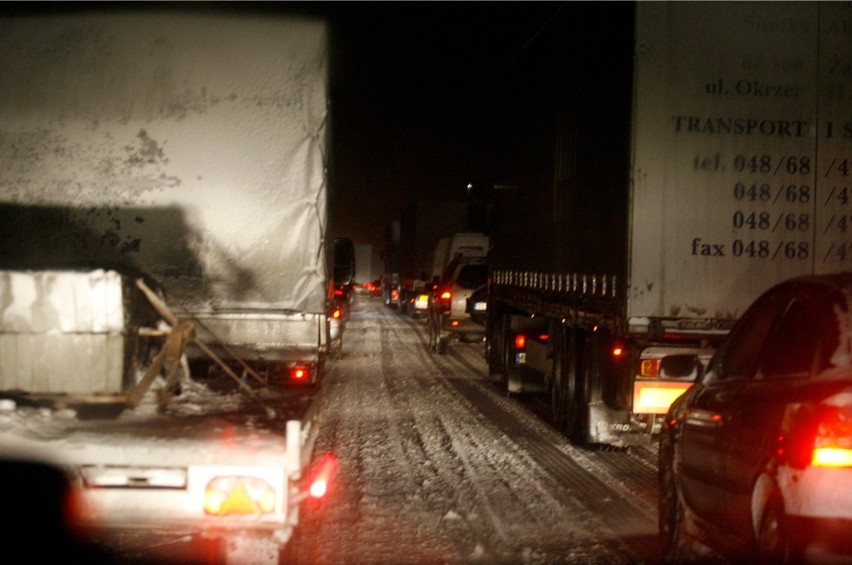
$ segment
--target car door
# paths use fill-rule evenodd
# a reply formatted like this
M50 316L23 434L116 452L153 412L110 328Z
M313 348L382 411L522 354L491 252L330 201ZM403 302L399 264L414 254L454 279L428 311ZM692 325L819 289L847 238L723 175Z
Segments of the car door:
M746 535L751 529L750 515L755 482L775 454L787 404L803 401L800 394L812 376L819 373L828 366L830 356L837 348L839 340L834 310L834 301L820 293L813 285L803 284L797 287L794 297L786 307L761 348L756 374L740 394L728 425L731 438L729 442L725 473L730 487L728 501L732 510L732 519L729 525L733 533Z
M729 425L733 414L737 411L740 395L757 371L757 355L789 299L786 290L764 295L746 312L730 333L724 345L719 349L711 362L708 372L686 410L679 444L678 471L681 490L686 504L703 523L720 528L731 518L728 508L728 496L732 486L725 472L728 444L735 439Z

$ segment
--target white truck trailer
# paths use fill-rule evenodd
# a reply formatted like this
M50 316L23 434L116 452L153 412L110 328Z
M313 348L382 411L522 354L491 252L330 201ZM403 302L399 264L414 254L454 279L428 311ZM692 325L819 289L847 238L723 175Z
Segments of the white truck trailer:
M0 306L0 384L4 413L18 411L17 422L37 406L50 423L43 433L5 425L0 436L2 450L34 452L69 469L82 489L94 526L155 528L243 534L271 552L287 539L295 524L318 421L320 386L290 388L294 381L318 385L335 328L327 313L331 299L326 174L328 39L325 21L247 11L136 6L118 9L79 8L44 14L23 9L0 17ZM234 378L225 402L210 393L206 378L180 381L181 369L215 359L215 369ZM242 500L234 503L221 490L218 508L207 498L220 486L235 487ZM102 412L122 413L114 422L89 424L81 419ZM250 408L229 394L244 391Z
M543 152L530 154L522 173L505 180L516 189L494 190L487 354L493 376L508 381L509 391L536 388L550 392L554 419L568 434L588 443L623 445L647 442L658 429L670 402L690 385L697 372L678 353L697 353L705 358L753 299L773 284L796 275L846 270L852 257L848 233L852 123L850 112L852 9L842 3L718 3L642 2L615 7L577 6L567 30L555 24L521 58L541 58L538 67L550 70L547 78L519 75L524 104L550 112L552 128L539 133ZM507 131L526 141L522 123ZM570 81L551 80L560 72ZM523 164L523 146L515 154Z

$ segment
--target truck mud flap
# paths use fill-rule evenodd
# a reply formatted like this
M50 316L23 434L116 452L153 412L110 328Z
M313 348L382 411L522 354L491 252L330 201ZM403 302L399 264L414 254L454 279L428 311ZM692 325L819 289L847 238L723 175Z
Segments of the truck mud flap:
M640 446L647 446L652 444L656 437L652 432L654 428L651 424L644 426L632 421L630 413L619 410L614 410L601 403L595 403L587 406L589 415L587 436L584 441L591 445L597 444L617 447Z
M520 393L543 393L547 391L547 387L542 374L535 370L523 367L515 367L507 369L507 390L509 394Z

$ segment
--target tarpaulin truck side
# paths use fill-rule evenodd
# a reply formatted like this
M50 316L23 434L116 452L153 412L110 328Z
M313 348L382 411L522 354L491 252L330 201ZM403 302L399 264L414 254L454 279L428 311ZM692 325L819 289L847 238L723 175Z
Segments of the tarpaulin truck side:
M240 359L271 387L294 375L316 384L332 337L328 317L329 284L326 163L328 37L324 21L235 11L165 9L66 10L42 15L25 10L0 18L0 263L4 276L0 348L9 353L0 360L0 390L24 395L122 398L136 385L150 360L139 340L153 340L162 327L152 323L134 273L140 273L173 313L185 339L168 339L191 359ZM51 450L60 461L78 466L113 467L127 471L96 488L101 497L137 497L104 509L123 508L116 518L127 522L170 514L142 508L161 503L182 505L174 516L202 525L227 524L229 517L213 517L200 506L205 484L219 476L251 476L271 487L273 504L253 516L256 525L273 530L284 540L297 517L292 488L304 469L314 428L305 396L295 392L271 403L280 424L269 433L252 430L252 417L235 412L203 423L207 406L200 404L197 425L157 418L156 424L137 421L139 410L124 411L130 422L108 428L64 426L36 445L47 449L75 442L77 450ZM146 452L132 454L134 442L158 444ZM145 431L159 426L169 427L168 440ZM230 443L223 445L216 423L222 424ZM147 465L168 468L163 474L144 469ZM58 319L45 323L45 313L57 314ZM99 445L106 451L87 459ZM127 433L126 446L114 440ZM265 404L257 395L249 403ZM241 515L241 527L252 521Z
M540 119L553 124L538 140L547 150L547 160L531 158L494 193L494 207L489 354L493 374L508 377L510 387L538 386L551 392L555 420L569 433L590 442L622 445L645 441L653 434L672 399L688 387L696 372L678 365L677 353L711 354L714 344L762 291L789 276L845 270L850 259L847 229L850 151L849 76L851 9L840 3L638 3L617 7L635 16L633 29L593 6L576 7L575 27L559 36L541 40L522 57L553 61L538 67L567 77L564 83L520 75L528 104L540 92L550 96L535 100L551 114ZM590 53L604 36L607 49ZM517 335L530 335L522 348Z

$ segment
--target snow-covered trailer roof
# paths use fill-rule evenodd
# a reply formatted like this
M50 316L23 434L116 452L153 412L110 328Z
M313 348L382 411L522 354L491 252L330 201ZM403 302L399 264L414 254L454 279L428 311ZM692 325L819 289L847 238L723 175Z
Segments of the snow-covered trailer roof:
M84 10L45 16L21 15L0 18L0 261L5 266L129 265L159 279L172 300L195 310L254 307L322 313L327 290L326 223L327 27L323 21L286 17L145 9L134 13Z

